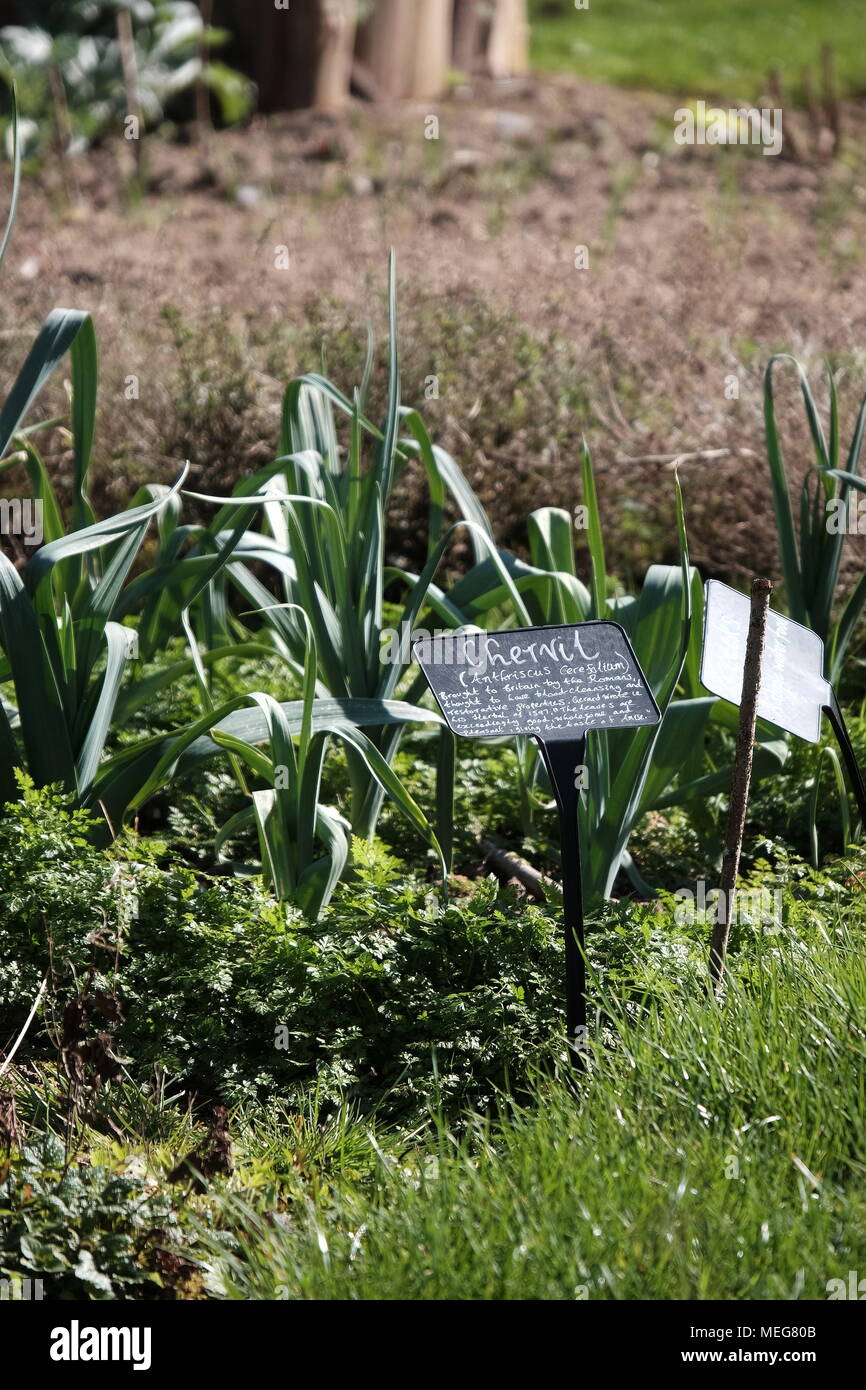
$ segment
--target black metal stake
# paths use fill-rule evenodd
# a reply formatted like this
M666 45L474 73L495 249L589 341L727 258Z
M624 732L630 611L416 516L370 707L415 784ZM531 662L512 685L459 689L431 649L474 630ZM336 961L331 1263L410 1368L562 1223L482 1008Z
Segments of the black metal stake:
M822 708L828 717L840 747L864 827L866 827L866 788L840 707L834 691L831 689L830 703Z
M555 740L548 742L540 737L536 739L550 778L559 813L562 863L563 919L565 935L567 1035L573 1058L576 1062L583 1050L586 1027L586 979L584 955L584 930L578 818L579 790L578 780L585 761L586 733L576 740Z

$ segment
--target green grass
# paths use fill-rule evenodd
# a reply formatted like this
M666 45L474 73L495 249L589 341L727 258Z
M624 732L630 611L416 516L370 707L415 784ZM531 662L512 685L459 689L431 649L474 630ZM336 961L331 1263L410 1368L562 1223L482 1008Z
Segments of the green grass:
M595 80L699 97L750 100L758 97L770 69L778 66L787 94L800 98L802 69L809 66L818 82L823 42L833 46L840 94L852 95L866 91L866 61L862 48L863 24L860 0L766 0L759 6L748 0L621 0L591 0L587 10L575 9L571 0L531 0L533 66L547 70L567 70Z
M667 1005L643 1009L611 992L587 1074L572 1088L567 1079L542 1080L529 1108L508 1107L498 1124L482 1124L458 1142L443 1127L431 1146L402 1153L379 1146L378 1173L314 1189L305 1211L293 1204L291 1219L276 1223L239 1192L222 1196L222 1217L233 1234L204 1237L219 1254L213 1275L228 1297L268 1299L826 1299L828 1282L866 1263L866 1088L866 974L860 930L847 931L840 913L829 912L822 926L773 948L757 937L739 959L737 978L721 1007L706 1000L698 973Z

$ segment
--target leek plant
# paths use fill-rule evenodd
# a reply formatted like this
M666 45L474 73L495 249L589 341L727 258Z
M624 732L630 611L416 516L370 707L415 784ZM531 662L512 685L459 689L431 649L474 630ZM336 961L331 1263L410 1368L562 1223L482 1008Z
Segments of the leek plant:
M130 608L127 581L153 519L160 520L161 552L167 552L178 515L178 495L186 470L173 485L141 489L126 512L97 522L86 494L94 431L98 380L97 342L89 314L57 307L47 316L0 411L0 473L24 467L33 501L41 508L43 544L19 573L7 557L0 552L0 685L13 689L15 698L0 701L0 804L18 797L17 771L26 771L36 785L58 784L81 804L101 809L110 834L139 794L173 775L174 760L162 760L158 739L139 759L108 751L123 689L125 710L144 702L152 691L148 682L127 680L137 648L137 632L122 620ZM33 427L24 419L45 383L68 353L71 379L70 422L73 467L71 515L66 519L35 440L38 431L62 422L54 420ZM13 180L9 211L0 241L0 263L7 249L17 206L21 168L16 95L13 88L12 139ZM186 732L188 742L194 740L213 718Z
M7 800L15 795L15 769L22 765L13 730L19 727L27 769L37 786L58 783L86 803L102 763L117 698L131 656L136 654L136 631L111 619L117 595L137 555L152 517L159 510L160 502L134 507L121 515L60 536L42 547L26 565L22 579L7 558L0 553L0 644L4 658L0 666L0 680L13 682L18 708L4 706L0 715L0 789ZM63 571L74 574L83 557L102 551L107 555L102 573L91 584L85 580L70 587Z
M372 740L355 721L340 710L330 711L331 702L316 699L317 667L316 637L312 624L302 610L297 615L306 628L307 648L299 727L290 720L287 709L267 694L255 692L249 696L266 720L270 757L257 744L233 731L231 724L215 727L211 736L217 744L234 752L266 786L252 792L252 803L227 822L218 838L217 849L244 823L254 817L258 832L263 869L281 902L293 902L314 920L328 902L349 858L352 826L343 816L319 801L323 761L329 738L338 739L383 790L391 793L396 804L437 853L443 878L447 869L441 849L427 819ZM383 701L376 717L397 728L414 713ZM316 858L315 842L323 844L326 853ZM345 702L350 712L356 702Z
M838 680L851 639L866 602L866 572L846 599L838 606L839 575L847 531L845 521L852 488L866 491L866 481L858 474L866 420L866 397L861 404L844 464L840 466L840 433L837 395L833 373L828 370L830 404L829 435L825 430L803 365L784 353L772 357L765 373L764 400L766 438L781 566L790 617L819 633L827 648L826 676L833 684ZM816 464L802 483L799 512L799 535L795 527L775 409L773 374L777 362L791 361L798 373ZM841 524L831 525L834 513Z
M27 769L37 786L56 782L84 801L90 793L103 756L117 697L136 633L113 619L116 600L140 547L150 521L163 504L162 500L133 507L118 518L96 523L85 493L96 407L97 362L95 335L90 317L78 311L56 308L48 315L0 411L0 471L24 465L34 501L41 507L44 544L30 559L21 576L5 555L0 555L0 682L13 684L16 704L4 700L0 709L0 799L16 797L16 769ZM73 454L73 499L71 529L67 534L58 499L34 440L35 429L22 423L42 387L68 352L70 357ZM17 109L13 97L13 184L10 208L0 245L0 262L5 252L14 220L20 180Z
M371 362L351 400L320 375L306 375L289 384L283 401L281 451L275 463L240 486L231 498L202 498L220 507L210 527L203 529L173 575L183 578L185 565L201 565L204 551L223 557L199 606L199 630L206 648L227 643L233 632L249 639L227 599L229 584L248 606L297 678L308 679L313 661L316 697L343 701L345 709L391 708L391 715L367 735L371 748L362 750L345 739L351 794L350 822L354 835L368 839L374 832L387 788L406 809L406 798L371 768L371 750L391 769L407 722L436 717L418 703L427 686L418 670L410 674L410 636L424 610L448 627L462 626L466 617L433 581L456 529L468 529L476 557L487 556L495 579L520 600L496 547L483 509L451 456L433 444L418 413L401 407L396 322L395 268L392 256L389 281L390 354L387 413L381 429L371 423L364 412ZM425 568L418 575L386 564L385 549L387 515L397 477L412 459L425 468L430 498ZM454 750L452 735L441 727L436 831L447 862L450 857ZM158 593L164 621L171 621L170 569L164 568L168 595L157 568L140 582L140 592ZM385 622L385 596L388 589L406 595L393 626ZM283 594L279 602L251 566L254 562L271 569ZM252 531L247 523L251 507L262 513L265 530ZM348 423L348 446L341 451L336 424L340 416ZM449 526L445 513L449 495L463 519ZM394 714L394 700L402 686L404 716ZM372 444L372 459L365 465L364 448ZM228 528L234 516L241 516L233 534Z
M839 411L834 375L828 367L830 409L828 434L825 430L803 365L785 354L776 354L766 368L764 395L766 436L781 566L790 616L818 633L825 644L825 676L836 686L866 602L866 571L845 598L839 595L841 564L848 533L852 490L866 491L866 481L858 473L866 420L866 398L861 402L845 461L841 467ZM773 372L778 361L792 361L798 375L816 462L801 484L798 531L795 527L781 445L775 415ZM815 752L809 828L812 863L817 866L819 857L817 819L818 796L823 761L830 762L840 806L843 844L859 837L860 829L852 835L845 782L835 750L827 746Z

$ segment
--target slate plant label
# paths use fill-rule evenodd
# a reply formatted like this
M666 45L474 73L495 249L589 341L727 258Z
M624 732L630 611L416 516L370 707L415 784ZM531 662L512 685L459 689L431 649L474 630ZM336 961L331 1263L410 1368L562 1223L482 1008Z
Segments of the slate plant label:
M602 621L491 632L465 632L420 638L412 649L452 730L461 737L493 737L531 735L544 742L580 739L588 729L624 728L659 723L660 713L623 628L614 622Z
M586 1036L586 996L583 915L578 814L580 787L575 775L584 763L588 730L658 725L661 715L624 630L614 622L598 621L493 632L462 632L420 637L412 649L453 732L462 737L533 736L538 743L558 805L562 854L563 923L565 940L567 1038L575 1063L584 1049Z
M823 710L831 706L833 697L831 686L824 678L824 643L818 634L771 609L768 613L757 713L759 717L809 742L820 742ZM705 587L706 600L701 680L708 691L736 705L740 703L750 610L749 597L718 581L710 580Z

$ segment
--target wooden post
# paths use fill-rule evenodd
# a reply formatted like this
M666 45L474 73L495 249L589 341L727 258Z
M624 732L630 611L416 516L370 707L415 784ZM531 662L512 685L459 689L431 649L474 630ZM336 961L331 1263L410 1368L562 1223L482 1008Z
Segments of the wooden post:
M137 61L132 19L129 10L119 9L116 16L116 26L127 114L135 120L136 138L132 143L137 176L141 179L144 153L144 123L139 99Z
M313 103L318 110L333 111L340 109L348 100L356 29L356 0L321 0L321 24Z
M497 0L488 43L487 65L492 76L499 78L524 74L528 69L528 52L529 30L526 0Z
M823 128L823 117L821 109L816 98L811 69L807 67L802 71L802 83L807 109L809 113L810 131L813 149L816 154L820 154L821 138L821 132Z
M735 894L745 823L753 758L754 741L767 615L772 585L768 579L755 579L752 586L750 622L747 637L739 722L720 884L719 909L722 915L713 927L710 957L710 972L713 989L717 992L723 976L731 922L731 909Z
M417 98L433 98L441 95L445 87L447 75L451 65L452 28L454 0L422 0L418 9L414 43L414 60L410 96Z
M774 108L783 112L782 119L784 126L784 147L787 154L791 159L797 161L802 158L799 140L791 126L786 113L781 76L778 68L772 68L768 76L768 94Z

